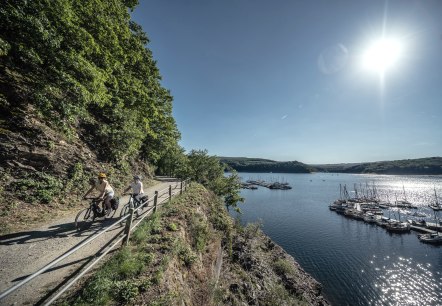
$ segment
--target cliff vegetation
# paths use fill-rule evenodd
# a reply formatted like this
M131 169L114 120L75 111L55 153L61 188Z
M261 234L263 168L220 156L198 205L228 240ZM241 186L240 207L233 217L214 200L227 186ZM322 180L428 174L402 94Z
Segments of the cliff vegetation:
M131 245L120 250L116 254L64 301L59 304L66 305L246 305L329 305L321 295L321 285L305 272L284 250L269 239L261 230L259 224L251 224L243 227L234 221L227 212L222 201L214 193L209 191L199 184L193 184L190 189L159 210L139 227L134 234Z

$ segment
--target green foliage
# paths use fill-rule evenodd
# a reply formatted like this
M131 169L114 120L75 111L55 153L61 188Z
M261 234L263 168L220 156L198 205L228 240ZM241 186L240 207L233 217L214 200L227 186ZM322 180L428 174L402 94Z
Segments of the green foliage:
M107 305L112 301L116 300L125 303L131 302L139 293L140 289L144 289L149 285L145 282L140 282L135 279L143 270L145 266L151 263L153 259L153 254L135 253L127 248L121 250L104 265L99 270L88 282L81 294L74 301L73 305Z
M193 150L187 155L189 163L186 177L190 177L194 181L200 183L212 191L219 196L223 197L227 208L232 207L237 209L237 203L245 200L239 195L240 191L240 181L238 175L234 172L229 176L224 176L225 166L219 162L219 159L215 156L210 156L207 154L207 150Z
M299 162L295 161L280 162L271 160L255 158L233 157L220 157L220 161L227 164L231 168L239 172L263 172L286 173L309 173L313 171L313 167L307 165Z
M261 221L259 222L249 223L244 227L240 230L242 230L244 235L246 238L247 239L251 239L256 236L261 229L262 227L262 223ZM241 226L239 222L235 223L239 226Z
M177 231L178 229L177 225L173 222L171 223L167 226L167 228L168 230L173 231Z
M158 162L158 168L157 172L161 175L167 175L172 177L176 177L180 178L185 179L189 171L188 166L188 161L187 157L184 153L185 149L177 145L175 146L171 146L165 150Z
M287 260L283 259L279 259L275 261L273 265L273 268L276 273L280 275L284 275L293 276L295 272L293 266Z
M316 165L317 171L345 173L374 173L381 174L414 175L437 175L442 174L442 157L429 157L431 158L413 159L365 163L361 163L326 165Z
M123 301L121 302L127 303L132 301L137 297L139 293L138 284L132 281L128 280L123 280L125 281L119 281L115 282L115 290L117 291L118 295L118 300Z
M31 203L42 203L47 204L51 202L53 198L59 195L63 189L63 186L60 180L48 174L40 172L36 172L31 174L27 178L18 180L12 183L11 184L12 191L16 193L18 198L24 201Z
M188 245L178 238L174 246L174 252L178 257L183 264L187 267L191 267L196 260L197 260L197 256L196 255Z
M209 238L209 230L207 222L203 217L197 214L192 216L190 223L190 232L192 236L193 240L193 246L196 250L200 252L203 251L206 246L207 242Z
M160 160L166 148L176 146L180 137L172 113L172 95L160 85L161 77L151 51L145 47L149 40L139 25L130 20L128 8L132 10L138 4L138 0L117 0L113 1L97 0L74 2L67 0L47 0L21 1L5 0L0 9L0 68L3 76L0 80L0 95L8 98L8 103L23 108L21 104L30 103L47 122L72 138L77 130L81 131L81 136L99 156L103 160L122 164L140 156L153 163ZM26 93L26 100L20 98Z
M286 306L284 305L291 306L306 306L310 304L305 301L296 298L281 284L272 284L267 287L264 295L261 302L263 306L270 306L277 305Z

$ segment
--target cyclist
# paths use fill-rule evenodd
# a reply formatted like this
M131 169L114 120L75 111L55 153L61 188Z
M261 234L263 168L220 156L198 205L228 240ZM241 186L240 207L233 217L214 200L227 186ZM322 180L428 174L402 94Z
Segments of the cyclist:
M98 183L95 179L91 178L89 181L91 185L91 187L84 196L83 198L86 199L87 195L93 191L95 189L97 189L100 193L99 197L97 197L103 199L103 210L106 211L110 211L111 209L111 200L114 196L114 190L106 179L106 174L104 173L99 173L98 176Z
M132 192L136 201L140 202L140 200L144 195L143 184L141 181L141 176L137 175L134 175L133 178L133 182L123 191L123 195L124 194L132 188Z

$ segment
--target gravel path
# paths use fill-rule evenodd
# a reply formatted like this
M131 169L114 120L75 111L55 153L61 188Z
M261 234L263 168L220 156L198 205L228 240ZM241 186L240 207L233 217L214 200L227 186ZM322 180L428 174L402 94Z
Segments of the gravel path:
M116 221L121 209L128 200L128 196L120 198L120 206L113 219L96 221L89 229L81 232L76 231L74 221L76 213L64 218L32 230L0 236L0 293L10 288L63 254L85 241L93 234ZM0 305L30 305L41 304L59 289L60 285L68 282L72 275L85 267L90 260L111 241L113 237L123 230L121 226L117 226L86 245L78 251L60 262L56 265L30 281L19 289L13 292L0 301ZM179 188L179 182L173 179L164 178L159 184L149 188L145 188L145 193L151 198L156 190L162 190L170 186Z

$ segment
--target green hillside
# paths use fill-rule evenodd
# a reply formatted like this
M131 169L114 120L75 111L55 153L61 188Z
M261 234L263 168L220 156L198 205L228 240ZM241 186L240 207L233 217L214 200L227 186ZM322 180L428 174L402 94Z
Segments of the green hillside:
M50 0L21 1L5 0L0 8L0 232L25 227L55 216L59 211L75 210L88 187L88 179L103 171L118 194L131 180L132 174L141 174L147 186L154 174L189 178L202 183L220 196L228 197L226 205L235 205L238 199L236 176L228 179L223 176L224 169L216 158L209 157L206 150L193 150L187 154L178 144L180 137L172 112L173 98L169 90L162 86L160 73L149 46L148 35L130 18L138 0Z
M226 164L233 169L239 172L257 172L290 173L308 173L312 172L313 168L305 164L295 161L290 161L282 162L265 159L256 158L234 157L219 157L220 161Z
M318 165L312 165L317 171L322 172L354 173L365 173L386 174L409 175L438 175L442 174L442 157L429 157L431 158L412 159L389 161L385 161L365 163L338 164Z

